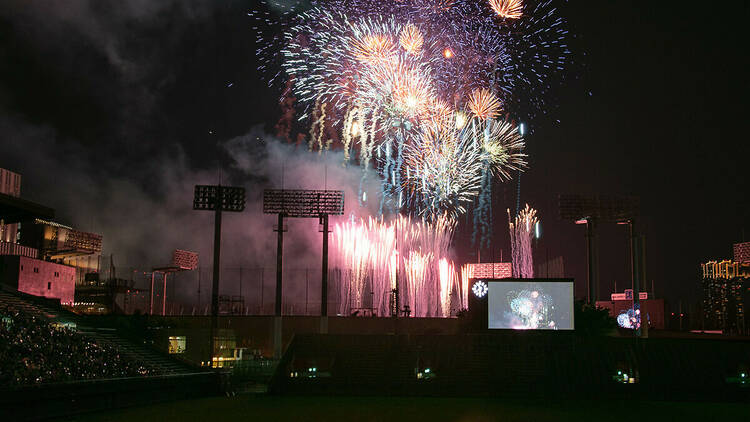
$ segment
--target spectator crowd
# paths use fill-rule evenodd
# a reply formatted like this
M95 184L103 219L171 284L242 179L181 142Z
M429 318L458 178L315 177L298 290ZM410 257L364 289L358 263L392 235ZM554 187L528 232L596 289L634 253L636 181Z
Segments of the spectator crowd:
M128 377L155 375L155 371L138 362L121 355L117 348L108 344L98 343L93 339L80 334L68 328L55 326L45 319L9 305L0 304L0 387L81 380Z

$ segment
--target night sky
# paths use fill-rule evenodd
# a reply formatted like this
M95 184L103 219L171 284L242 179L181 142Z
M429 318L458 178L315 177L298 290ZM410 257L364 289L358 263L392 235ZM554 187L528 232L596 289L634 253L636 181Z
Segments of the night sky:
M561 12L569 21L574 59L563 84L550 92L548 113L529 122L534 132L527 138L530 168L521 178L521 200L539 209L544 232L536 254L564 257L567 272L577 280L579 296L586 287L584 228L559 220L555 197L560 193L605 193L639 195L647 239L647 278L655 281L657 295L671 300L697 298L699 262L731 257L731 243L750 239L748 204L747 92L746 68L748 5L742 1L692 7L684 2L595 2L562 3ZM89 221L103 195L125 182L139 189L139 198L159 198L168 184L153 182L164 177L162 164L179 161L181 168L196 172L210 171L232 160L219 145L262 124L271 132L279 116L278 91L267 87L256 70L255 35L247 12L256 7L252 1L42 1L10 0L0 10L0 167L23 173L22 196L54 207L64 222L86 230L102 230ZM629 276L626 228L614 225L601 229L601 275L603 296L610 292L615 279L620 292ZM501 188L495 205L497 241L493 252L498 259L501 248L508 255L505 208L515 206L515 180ZM81 192L75 201L60 200L67 190Z

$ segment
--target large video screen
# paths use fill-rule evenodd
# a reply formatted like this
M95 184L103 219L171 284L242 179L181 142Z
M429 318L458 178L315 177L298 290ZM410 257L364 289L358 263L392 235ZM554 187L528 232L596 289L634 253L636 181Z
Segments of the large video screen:
M573 282L568 280L550 281L529 280L531 281L508 280L489 282L488 301L488 329L523 329L546 330L574 330L574 291Z

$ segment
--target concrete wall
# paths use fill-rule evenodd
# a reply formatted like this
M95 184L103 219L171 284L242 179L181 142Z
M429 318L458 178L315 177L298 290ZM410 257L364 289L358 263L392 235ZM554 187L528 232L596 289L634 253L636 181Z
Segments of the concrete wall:
M464 331L466 322L456 318L380 318L364 317L360 318L344 317L328 317L328 334L408 334L412 335L425 334L457 334ZM273 355L274 316L239 316L235 317L221 316L218 323L220 335L232 336L236 341L236 347L244 347L248 349L247 353L252 353L252 350L260 350L261 354L268 357ZM176 317L168 318L170 328L162 330L157 334L155 339L158 347L167 350L167 337L172 336L186 336L187 340L185 358L193 362L198 362L206 355L210 322L210 317L195 316L197 317ZM285 349L295 334L316 334L320 332L320 317L304 316L284 316L282 322L282 344Z
M74 302L75 280L75 268L50 262L19 256L3 256L4 279L6 283L25 293L48 298L60 299L61 303L70 303Z

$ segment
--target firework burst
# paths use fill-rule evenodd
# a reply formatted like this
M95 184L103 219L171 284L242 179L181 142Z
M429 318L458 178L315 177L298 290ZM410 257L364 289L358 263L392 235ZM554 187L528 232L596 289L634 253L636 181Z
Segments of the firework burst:
M509 171L517 171L525 169L527 164L525 160L526 155L522 152L525 146L517 126L505 120L489 120L483 125L474 127L474 136L480 140L480 144L490 166L491 172L502 180L509 180L511 177Z
M566 28L550 0L545 0L524 6L521 0L406 0L311 0L305 10L288 8L275 18L270 12L254 11L262 61L261 70L272 72L269 82L282 82L301 110L297 117L311 124L309 144L313 149L343 147L346 163L355 162L365 169L374 168L382 181L381 211L406 212L432 219L463 214L476 197L486 198L494 178L508 180L512 171L524 169L523 140L513 131L515 126L497 117L502 113L516 114L533 109L543 110L543 97L552 77L563 69L569 55L565 42Z
M401 32L399 38L400 45L409 53L415 55L420 53L424 40L422 35L415 25L411 24L407 24Z
M489 3L493 11L499 16L503 18L510 19L518 19L522 17L523 7L523 2L520 0L489 0Z
M491 119L497 116L500 110L500 103L496 95L487 89L482 88L482 89L473 90L468 99L467 106L468 108L474 116L482 120Z

